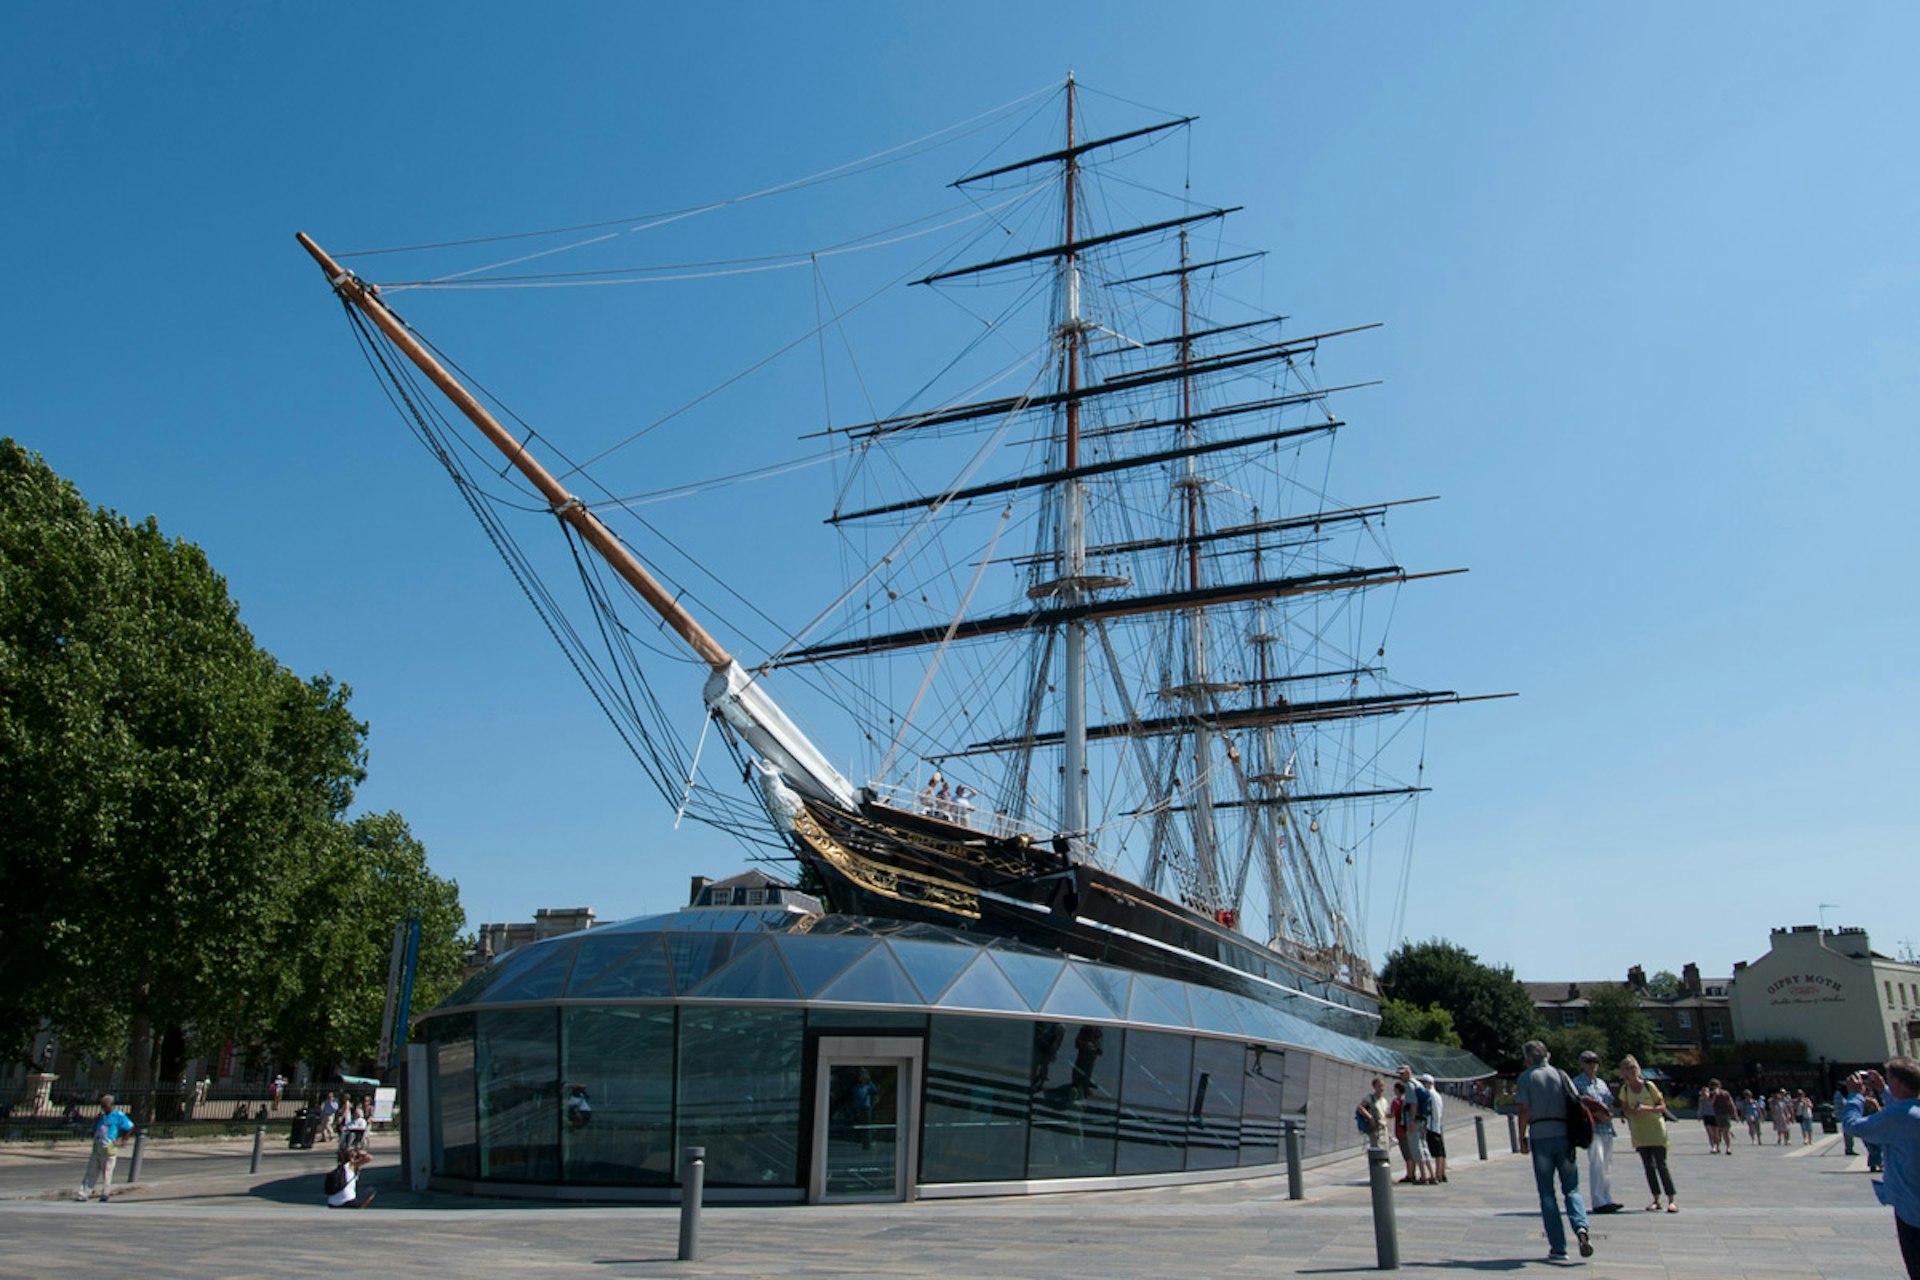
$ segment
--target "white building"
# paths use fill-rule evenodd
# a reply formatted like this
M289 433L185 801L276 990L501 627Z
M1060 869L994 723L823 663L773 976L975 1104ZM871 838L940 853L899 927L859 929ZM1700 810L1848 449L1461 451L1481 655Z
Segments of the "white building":
M1845 1063L1877 1063L1895 1055L1914 1055L1920 1035L1920 966L1872 952L1866 931L1856 928L1823 929L1808 925L1772 929L1769 953L1749 963L1737 963L1729 993L1735 1020L1744 1039L1794 1038L1804 1041L1812 1058Z

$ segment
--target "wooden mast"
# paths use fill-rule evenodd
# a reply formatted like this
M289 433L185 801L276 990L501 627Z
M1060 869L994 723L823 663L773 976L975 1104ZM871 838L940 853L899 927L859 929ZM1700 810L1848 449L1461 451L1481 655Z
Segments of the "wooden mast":
M305 233L297 233L297 240L317 262L340 297L370 319L416 365L546 499L555 515L574 528L714 671L725 671L734 659L701 624L688 613L590 509L571 493L457 380L412 335L371 286L343 269Z

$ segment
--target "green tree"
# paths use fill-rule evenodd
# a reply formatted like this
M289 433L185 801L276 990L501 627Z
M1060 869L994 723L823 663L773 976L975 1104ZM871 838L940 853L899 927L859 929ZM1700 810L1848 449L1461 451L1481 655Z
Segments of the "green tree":
M1597 1053L1604 1065L1609 1059L1609 1049L1605 1033L1588 1023L1569 1028L1549 1027L1539 1037L1551 1053L1551 1061L1571 1074L1578 1072L1580 1055L1588 1050Z
M1519 1065L1521 1044L1543 1031L1526 989L1514 978L1510 968L1485 965L1464 948L1439 938L1425 942L1405 944L1390 954L1379 980L1382 995L1423 1008L1436 1004L1450 1011L1462 1045L1496 1069L1511 1069Z
M1381 1002L1381 1023L1377 1034L1385 1038L1417 1040L1460 1048L1462 1042L1450 1011L1435 1002L1423 1008L1406 1001L1387 998Z
M1661 998L1670 998L1679 994L1682 987L1682 979L1671 971L1661 970L1653 974L1647 981L1647 991L1649 995Z
M264 1041L280 1058L302 1060L323 1075L339 1064L356 1072L381 1066L375 1062L395 925L417 917L422 925L411 1008L416 1013L429 1009L456 986L467 946L461 934L465 921L456 883L431 874L425 850L399 814L364 815L337 827L333 850L308 895L316 908L291 925L284 950L302 996L283 1006L269 1022Z
M1609 1067L1616 1066L1624 1056L1631 1055L1644 1064L1651 1064L1656 1041L1654 1024L1642 1008L1638 994L1628 987L1608 985L1598 988L1589 994L1587 1024L1604 1036L1605 1046L1598 1050Z
M43 1017L59 1025L66 1046L111 1060L125 1056L126 1075L137 1085L157 1066L170 1079L191 1050L226 1036L263 1040L287 1008L321 999L299 959L324 886L339 887L343 866L369 860L361 846L398 847L390 896L434 921L434 965L460 924L452 886L424 874L424 854L392 815L350 828L342 820L363 773L365 726L351 717L348 689L328 678L300 679L255 645L222 581L197 546L166 538L151 518L137 524L89 506L70 484L12 440L0 440L0 815L0 1051L22 1052Z

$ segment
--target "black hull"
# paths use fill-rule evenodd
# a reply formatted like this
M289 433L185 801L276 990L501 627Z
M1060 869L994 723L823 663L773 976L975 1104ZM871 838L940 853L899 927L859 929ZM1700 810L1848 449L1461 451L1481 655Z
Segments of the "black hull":
M1003 936L1046 949L1241 995L1346 1034L1370 1037L1378 1023L1378 999L1288 958L1214 920L1095 867L1070 864L1064 856L1025 840L996 838L954 823L870 804L859 814L808 801L790 833L796 852L817 878L833 910L846 913L915 920Z

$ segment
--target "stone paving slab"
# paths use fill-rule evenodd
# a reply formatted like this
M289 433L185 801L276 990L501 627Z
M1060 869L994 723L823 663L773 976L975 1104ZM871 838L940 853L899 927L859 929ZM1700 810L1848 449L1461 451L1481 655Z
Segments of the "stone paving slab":
M407 1192L386 1148L368 1177L378 1202L364 1213L329 1212L319 1202L327 1155L275 1148L270 1135L260 1175L248 1175L250 1139L152 1145L138 1187L117 1190L112 1205L71 1203L82 1162L77 1152L0 1150L0 1277L131 1275L185 1278L368 1273L382 1280L410 1277L843 1276L1059 1278L1340 1276L1377 1270L1370 1200L1358 1158L1307 1170L1305 1201L1289 1202L1284 1177L1160 1190L924 1202L905 1205L720 1207L703 1211L701 1260L678 1264L676 1208L532 1203ZM1595 1259L1565 1268L1627 1280L1882 1280L1902 1274L1890 1213L1875 1203L1861 1157L1845 1158L1835 1137L1805 1147L1740 1149L1733 1158L1707 1156L1682 1128L1671 1160L1683 1210L1677 1215L1642 1213L1640 1169L1630 1150L1617 1153L1614 1182L1630 1209L1594 1219ZM1549 1272L1529 1161L1506 1153L1503 1135L1494 1159L1454 1158L1444 1187L1395 1187L1403 1271Z

